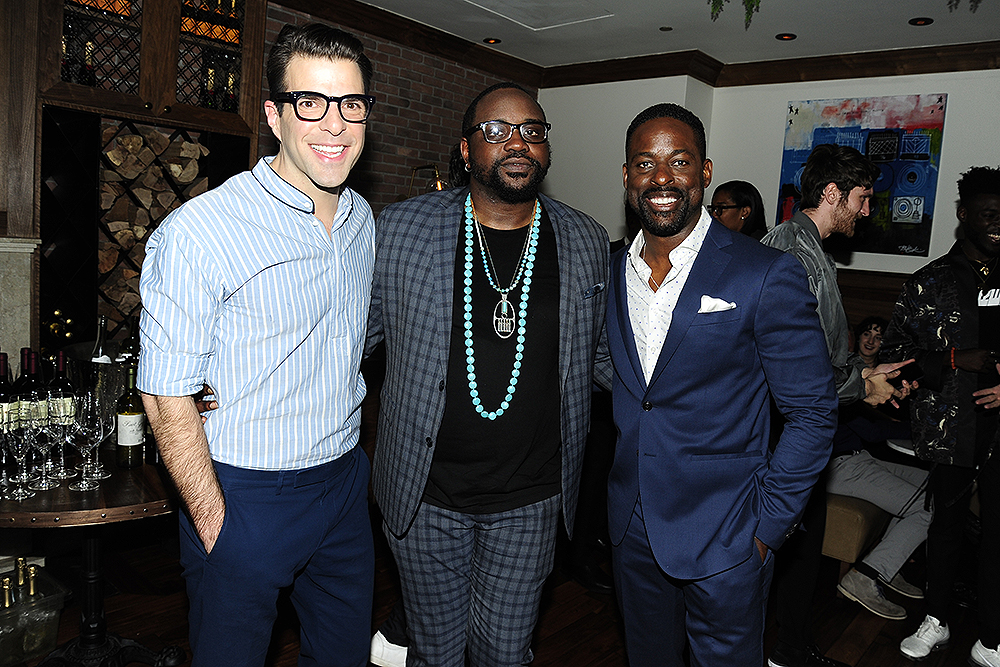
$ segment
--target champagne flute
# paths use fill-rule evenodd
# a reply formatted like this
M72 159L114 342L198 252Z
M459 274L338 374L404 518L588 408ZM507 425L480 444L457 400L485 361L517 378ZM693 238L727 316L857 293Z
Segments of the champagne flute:
M32 445L39 453L41 457L41 464L38 468L40 474L38 479L28 484L28 488L37 491L49 490L59 486L59 481L50 478L48 473L51 468L48 461L54 441L48 429L48 407L47 396L43 390L31 391L31 401L21 403L22 408L21 419L27 421L27 427Z
M48 394L49 434L59 448L60 454L58 463L52 466L49 474L56 479L69 479L76 476L76 471L66 466L65 457L68 444L69 430L74 421L75 403L72 392L58 389L50 389Z
M25 483L30 477L27 472L26 458L31 448L31 443L21 425L19 402L17 410L12 407L5 415L5 426L3 430L4 440L8 450L18 464L19 474L11 479L19 485L8 493L7 497L11 500L20 501L32 497L36 494L25 487Z

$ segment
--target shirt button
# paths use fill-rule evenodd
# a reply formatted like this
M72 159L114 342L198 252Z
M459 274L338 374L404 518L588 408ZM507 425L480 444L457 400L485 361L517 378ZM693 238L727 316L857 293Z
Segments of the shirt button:
M433 443L432 438L428 437L426 439L426 444L429 448L433 446Z
M443 380L441 380L439 384L439 391L444 391L445 387L445 381Z
M652 410L653 406L651 402L647 401L646 401L642 403L642 409L647 412Z

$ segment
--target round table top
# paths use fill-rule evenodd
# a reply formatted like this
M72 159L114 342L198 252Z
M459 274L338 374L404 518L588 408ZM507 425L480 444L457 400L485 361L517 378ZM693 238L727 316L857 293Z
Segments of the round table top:
M166 472L161 466L148 464L129 470L116 468L114 450L100 450L100 457L104 466L113 473L110 478L100 481L100 488L90 491L72 491L67 486L75 480L64 480L58 488L46 491L35 491L35 496L22 501L0 500L0 527L48 527L93 525L124 521L169 513L177 508L176 495Z

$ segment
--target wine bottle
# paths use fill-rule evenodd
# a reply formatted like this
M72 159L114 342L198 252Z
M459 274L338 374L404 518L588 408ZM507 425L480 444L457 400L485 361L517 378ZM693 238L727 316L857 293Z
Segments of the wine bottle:
M9 404L12 399L12 384L9 380L8 370L9 366L8 357L7 353L0 352L0 430L6 423L7 415L9 408Z
M107 320L107 316L101 314L95 345L91 354L91 363L111 363L111 359L106 350L107 345L106 340Z
M139 331L138 320L135 316L131 316L129 325L130 329L129 336L121 344L118 354L115 359L115 363L137 363L139 352Z
M86 41L84 48L84 57L78 75L78 83L93 87L97 85L96 73L93 60L95 45L93 41Z
M127 389L117 401L117 435L116 458L117 465L122 468L134 468L143 464L144 458L145 414L141 398L136 388L136 364L130 364L128 370Z
M23 386L28 380L31 349L26 347L20 349L20 360L19 373L17 379L13 382L11 391L16 394L20 392Z
M68 376L67 364L67 360L65 351L58 351L56 361L56 368L53 376L50 380L47 385L50 390L59 390L71 393L74 391L74 387Z

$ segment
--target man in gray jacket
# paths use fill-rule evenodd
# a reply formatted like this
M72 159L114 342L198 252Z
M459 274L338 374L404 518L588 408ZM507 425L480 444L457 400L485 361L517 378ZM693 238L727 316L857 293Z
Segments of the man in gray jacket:
M848 323L837 281L835 263L823 250L822 241L836 232L853 237L856 221L868 215L872 186L879 174L878 168L854 148L830 144L815 146L802 173L800 210L789 220L778 225L762 239L762 243L794 255L807 271L810 290L817 298L817 308L834 372L834 379L841 406L863 400L873 406L903 395L888 382L904 363L868 367L858 354L850 352ZM802 519L803 530L787 542L779 553L776 568L776 614L779 626L778 643L769 661L770 667L838 666L842 664L822 656L810 641L809 612L820 560L826 515L824 480L814 490ZM885 601L875 581L866 577L864 598L874 605Z

